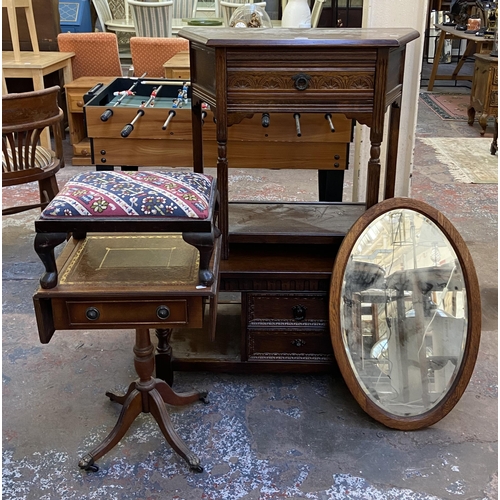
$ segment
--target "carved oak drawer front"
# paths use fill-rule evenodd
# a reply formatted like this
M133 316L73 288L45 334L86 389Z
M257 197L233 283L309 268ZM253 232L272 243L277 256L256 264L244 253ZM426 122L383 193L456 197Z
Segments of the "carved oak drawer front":
M328 324L328 295L324 293L299 294L249 293L247 295L247 324L249 328L264 326L274 328L297 328L301 330L319 329L323 330L327 328Z
M316 70L304 71L299 68L296 69L263 71L244 72L246 71L233 71L228 73L228 92L247 89L266 90L271 90L324 91L361 90L373 90L374 86L374 73L363 71L353 72L349 74L335 71L320 72Z
M247 360L274 361L304 361L323 362L332 360L333 351L330 338L328 324L328 293L249 293L243 294L246 313L247 356Z
M309 53L276 52L272 53L261 52L255 59L241 58L238 53L228 54L227 87L228 105L253 102L275 104L297 103L297 99L313 104L332 102L333 97L340 102L360 102L366 105L372 104L375 85L376 52L367 50L366 54L359 55L349 51L338 51L333 56L331 52ZM253 61L253 65L248 62Z
M275 332L248 330L247 346L249 360L288 361L298 361L302 360L315 361L325 361L333 359L333 350L329 333L324 331L297 332Z
M56 329L85 327L86 328L117 328L121 325L135 325L154 326L152 325L202 327L202 302L200 297L189 297L191 298L170 299L130 300L123 299L111 300L89 300L53 299L53 306L56 325Z

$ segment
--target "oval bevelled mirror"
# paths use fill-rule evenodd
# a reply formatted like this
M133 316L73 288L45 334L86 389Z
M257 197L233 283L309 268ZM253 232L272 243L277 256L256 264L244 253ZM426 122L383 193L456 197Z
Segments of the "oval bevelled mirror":
M353 396L367 413L388 427L405 430L417 429L433 424L445 416L457 403L469 381L477 357L480 335L481 309L478 283L473 263L464 241L450 222L438 211L425 203L406 198L393 198L374 205L358 219L344 239L335 261L330 292L330 329L334 351L341 372Z

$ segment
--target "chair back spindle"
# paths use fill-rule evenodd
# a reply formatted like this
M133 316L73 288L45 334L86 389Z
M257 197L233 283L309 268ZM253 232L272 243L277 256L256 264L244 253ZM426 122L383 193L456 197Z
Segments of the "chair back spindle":
M55 86L44 90L30 92L9 94L2 96L2 187L13 186L38 181L40 196L40 202L26 205L20 205L1 210L3 215L8 215L24 211L33 208L43 208L54 198L58 191L57 181L55 175L60 168L64 166L61 125L64 115L57 102L59 87ZM53 134L53 150L40 146L40 135L48 127Z

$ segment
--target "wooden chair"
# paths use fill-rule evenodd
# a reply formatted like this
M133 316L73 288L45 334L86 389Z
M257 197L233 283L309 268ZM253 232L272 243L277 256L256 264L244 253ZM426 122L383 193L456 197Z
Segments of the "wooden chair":
M148 77L157 78L163 78L164 74L163 64L178 52L189 50L189 44L188 40L180 38L133 37L130 40L130 49L135 76L140 76L146 73Z
M146 2L134 0L126 0L132 13L132 17L134 22L137 36L142 37L172 37L173 1L173 0L160 1L156 2Z
M322 11L324 6L325 0L315 0L311 12L311 28L315 28L318 26Z
M94 32L92 33L60 33L57 38L58 45L60 52L73 52L75 55L72 60L73 77L76 79L83 76L123 76L119 55L118 43L116 34L112 33L106 33Z
M12 42L13 46L14 58L17 62L21 59L20 52L21 54L20 48L18 28L16 8L24 8L33 52L35 53L39 53L39 48L36 28L32 4L32 0L2 0L2 7L7 9L7 12Z
M55 174L64 166L61 125L63 118L63 112L56 103L60 87L55 86L47 89L23 93L15 93L4 95L2 101L2 187L13 186L37 181L39 185L40 203L24 205L20 205L2 210L2 215L9 215L36 208L44 208L56 196L59 191ZM39 142L41 132L48 127L53 132L55 150L50 150L41 146Z
M246 4L253 4L265 8L266 6L266 2L229 2L222 0L220 0L219 4L222 17L224 22L224 26L229 27L230 25L230 20L236 9Z

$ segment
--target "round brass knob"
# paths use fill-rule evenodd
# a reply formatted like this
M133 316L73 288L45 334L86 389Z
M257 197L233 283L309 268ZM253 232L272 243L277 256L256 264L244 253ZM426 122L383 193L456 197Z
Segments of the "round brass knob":
M95 307L89 307L86 311L85 315L88 320L93 321L99 319L100 314L99 310Z
M164 305L162 305L157 308L156 313L158 318L163 320L167 319L170 315L170 311L168 307Z

